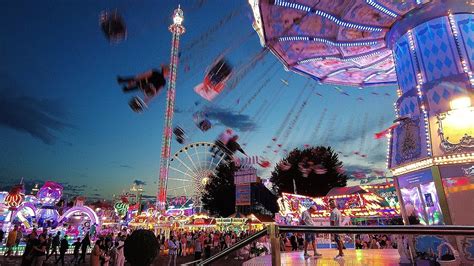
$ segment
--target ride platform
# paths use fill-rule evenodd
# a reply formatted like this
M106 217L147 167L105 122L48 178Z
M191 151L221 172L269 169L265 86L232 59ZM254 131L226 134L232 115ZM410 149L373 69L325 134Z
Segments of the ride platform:
M323 255L323 256L319 258L312 257L305 259L302 251L288 252L281 252L281 266L296 265L332 265L361 266L369 265L374 266L384 266L399 265L399 255L397 249L365 249L363 250L345 249L343 259L334 260L334 258L338 253L338 251L334 249L320 249L317 251ZM258 266L271 265L271 255L267 255L254 258L243 263L244 266ZM308 254L313 255L312 250Z

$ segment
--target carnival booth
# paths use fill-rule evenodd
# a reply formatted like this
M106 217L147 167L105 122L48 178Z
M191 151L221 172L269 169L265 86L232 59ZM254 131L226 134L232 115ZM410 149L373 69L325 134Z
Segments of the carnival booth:
M226 218L216 218L216 228L221 231L233 231L238 232L246 230L248 228L247 224L248 218L244 215L240 213L235 213L230 216Z
M384 221L400 216L399 206L393 183L376 185L335 188L330 191L326 197L309 197L295 194L283 193L278 202L280 210L277 222L281 224L299 224L301 213L312 205L317 207L316 213L311 215L322 224L328 221L330 215L329 200L334 199L338 207L347 223L352 223L354 219L363 224L369 224L369 221L377 221L377 224L384 224Z
M272 217L272 216L260 214L256 214L252 213L252 214L247 215L248 220L247 224L250 231L258 231L263 229L269 225L275 223L275 221Z
M145 212L142 213L136 216L132 219L128 225L133 228L138 229L147 229L152 230L157 222L157 218L153 216L149 215Z
M194 215L190 216L187 223L183 225L184 230L190 231L205 230L203 231L215 229L216 225L216 219L205 214L196 214Z

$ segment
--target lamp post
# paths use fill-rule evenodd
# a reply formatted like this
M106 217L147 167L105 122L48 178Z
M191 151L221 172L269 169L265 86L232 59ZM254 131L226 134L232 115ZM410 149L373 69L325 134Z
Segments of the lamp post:
M161 155L158 186L157 197L157 210L161 211L165 211L167 192L167 181L168 177L171 148L172 130L172 121L174 113L175 91L175 87L177 74L178 58L180 35L185 34L185 29L182 23L184 19L183 12L178 5L178 8L174 10L173 17L173 24L169 25L169 29L172 34L171 61L170 59L170 73L168 85L166 109L161 151Z

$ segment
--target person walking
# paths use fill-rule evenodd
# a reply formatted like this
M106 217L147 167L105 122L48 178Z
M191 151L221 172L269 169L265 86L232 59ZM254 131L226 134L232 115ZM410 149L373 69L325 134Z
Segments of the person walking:
M61 233L59 230L53 238L52 237L51 244L51 253L48 254L46 260L48 260L54 253L55 257L55 260L57 260L57 251L60 244L60 237Z
M81 256L78 263L81 263L81 261L85 263L86 254L87 252L87 248L91 246L91 242L89 236L89 234L86 234L84 238L81 243Z
M46 247L47 245L46 240L44 235L40 235L36 243L33 247L32 252L32 257L33 259L31 265L34 266L42 266L44 262L46 259Z
M195 260L199 260L201 259L202 249L202 243L200 237L198 237L200 236L196 237L194 245L195 249L195 254L194 258Z
M204 242L204 254L206 259L210 257L211 255L211 250L212 242L210 237L209 236L207 237L206 238Z
M297 239L295 233L293 233L290 238L290 242L292 247L292 251L297 251L298 246Z
M334 199L330 199L329 204L331 209L330 220L330 225L333 226L340 226L341 224L342 215L340 211L337 208L337 206ZM342 259L344 255L343 252L343 245L341 236L338 234L334 234L334 238L336 243L338 247L339 254L335 257L336 260L341 259Z
M73 254L73 258L70 263L74 263L74 265L78 263L80 249L81 247L81 239L77 237L76 242L73 243L74 250Z
M15 254L15 256L17 256L19 251L19 248L18 247L23 240L23 236L22 227L19 227L17 231L15 247L16 247Z
M13 229L8 234L6 244L7 251L4 254L5 257L9 257L11 254L16 244L17 239L18 225L15 225Z
M314 253L314 257L320 257L323 255L319 253L318 254L316 247L316 243L315 234L313 233L305 233L304 254L305 259L309 258L310 256L307 251L308 245L310 243L311 243ZM308 209L302 212L302 216L301 218L304 225L314 226L315 224L312 218L310 213L313 213L317 211L316 205L311 205Z
M124 241L121 239L120 239L115 243L117 244L116 249L116 259L114 263L114 266L124 266L125 264L124 247Z
M185 257L187 254L187 240L185 235L184 233L181 237L181 256Z
M55 264L59 264L58 263L60 260L63 266L64 266L64 257L66 253L69 248L69 244L66 238L67 237L63 237L60 243L60 247L59 249L60 255L58 259L56 259Z
M168 265L171 265L171 261L173 260L173 265L176 266L177 250L179 246L179 244L177 240L175 240L173 235L171 233L170 238L168 241L168 250L169 258Z
M32 232L27 236L26 240L26 244L23 252L21 265L23 266L27 266L32 265L33 256L34 252L34 247L37 246L39 239L36 237L38 237L37 230L36 228L33 228Z
M49 233L47 238L46 239L47 246L46 247L46 256L48 259L51 250L52 242L53 234Z
M91 252L90 259L90 265L93 266L99 266L101 265L100 260L102 253L102 251L99 244L100 240L96 241L94 246Z

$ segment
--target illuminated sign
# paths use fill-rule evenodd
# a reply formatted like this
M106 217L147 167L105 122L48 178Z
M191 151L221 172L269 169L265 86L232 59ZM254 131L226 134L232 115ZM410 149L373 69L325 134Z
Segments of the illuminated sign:
M241 185L236 185L236 206L247 206L251 205L251 189L250 184L239 184Z

